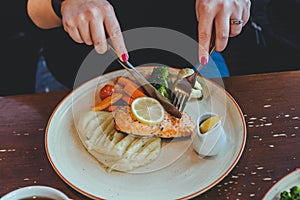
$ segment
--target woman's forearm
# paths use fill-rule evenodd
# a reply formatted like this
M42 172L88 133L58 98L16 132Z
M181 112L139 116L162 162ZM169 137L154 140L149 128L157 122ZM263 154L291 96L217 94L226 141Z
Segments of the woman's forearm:
M28 0L27 7L27 11L29 16L34 23L35 24L40 28L45 29L55 28L56 27L61 26L61 20L55 13L52 7L51 0Z

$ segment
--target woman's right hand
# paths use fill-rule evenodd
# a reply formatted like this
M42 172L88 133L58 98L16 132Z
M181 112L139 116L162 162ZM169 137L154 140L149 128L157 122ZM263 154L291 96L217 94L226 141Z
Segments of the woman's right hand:
M209 48L212 36L213 28L215 28L215 50L219 52L224 50L227 45L229 37L237 36L241 32L242 28L247 22L250 16L250 12L251 0L196 0L196 15L198 22L198 35L199 49L198 56L199 54L199 59L203 65L207 64L209 56ZM232 24L230 20L236 20L241 22L237 24Z
M110 38L113 46L117 52L119 58L123 58L128 55L123 38L120 26L115 14L114 10L112 6L108 1L104 0L63 0L61 9L62 17L62 22L64 29L70 36L73 40L79 43L84 43L88 45L94 45L96 51L101 54L106 52L107 48L107 42L106 37Z

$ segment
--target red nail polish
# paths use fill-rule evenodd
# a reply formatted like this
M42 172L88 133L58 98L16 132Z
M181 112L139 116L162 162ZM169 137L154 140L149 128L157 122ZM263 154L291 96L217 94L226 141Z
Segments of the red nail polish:
M207 63L207 58L204 56L201 57L201 61L200 61L202 66L205 66Z
M121 57L123 62L127 62L129 58L128 54L122 54L122 56Z

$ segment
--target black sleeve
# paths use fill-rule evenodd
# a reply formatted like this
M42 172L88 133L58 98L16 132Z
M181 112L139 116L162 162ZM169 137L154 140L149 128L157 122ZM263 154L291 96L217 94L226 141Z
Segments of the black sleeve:
M114 8L122 29L122 31L143 27L160 27L172 29L188 35L196 40L197 38L197 24L195 12L194 1L188 1L184 2L168 0L161 1L157 0L148 1L132 0L126 0L122 1L116 0L109 0ZM88 46L74 42L62 28L47 31L47 37L45 40L45 50L44 54L49 68L50 70L60 82L71 88L77 75L77 71L84 60L93 48L93 46ZM141 49L141 50L130 52L130 56L136 65L140 65L146 63L162 63L167 65L176 67L183 66L188 66L189 63L183 59L169 52L152 49ZM116 61L109 66L100 66L107 68L106 72L108 72L122 68ZM169 8L171 4L173 8Z
M27 0L7 0L5 1L1 1L2 7L0 14L1 26L4 28L2 28L0 33L2 37L11 37L17 35L21 33L34 33L40 31L38 27L33 23L28 15L27 10Z
M0 70L0 95L18 94L25 93L30 93L34 92L35 79L35 75L41 41L37 35L41 30L32 22L27 13L27 0L6 0L1 2L1 9L0 13L1 29L0 33L1 41L1 46L2 52L0 56L2 63Z
M267 12L270 23L271 30L271 34L274 39L289 47L293 48L293 50L300 51L300 30L298 26L300 17L300 0L285 0L283 4L281 0L272 0L267 8Z

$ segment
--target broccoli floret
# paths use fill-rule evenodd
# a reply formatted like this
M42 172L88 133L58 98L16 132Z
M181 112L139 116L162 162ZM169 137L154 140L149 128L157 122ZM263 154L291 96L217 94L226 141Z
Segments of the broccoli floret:
M154 68L152 72L150 77L150 81L153 85L157 85L161 86L168 87L168 81L167 83L169 73L167 67L165 66L161 66L163 67L158 67Z
M289 192L285 191L284 191L282 192L281 192L280 196L280 200L290 200L291 198L291 194Z
M165 66L161 66L163 67L159 67L160 70L165 81L166 79L167 81L169 74L169 72L167 67Z
M149 82L164 96L168 98L169 98L170 94L170 90L168 88L168 78L169 74L168 69L166 66L160 66L162 67L158 67L154 68L149 79Z
M292 199L298 200L299 199L300 200L300 188L297 186L293 186L295 187L290 188L290 192Z
M170 96L169 95L168 91L166 87L160 86L162 87L160 87L157 89L159 93L166 97Z
M281 192L280 196L280 200L300 200L300 188L297 186L295 186L291 188L290 189L289 193L288 191L285 191Z

